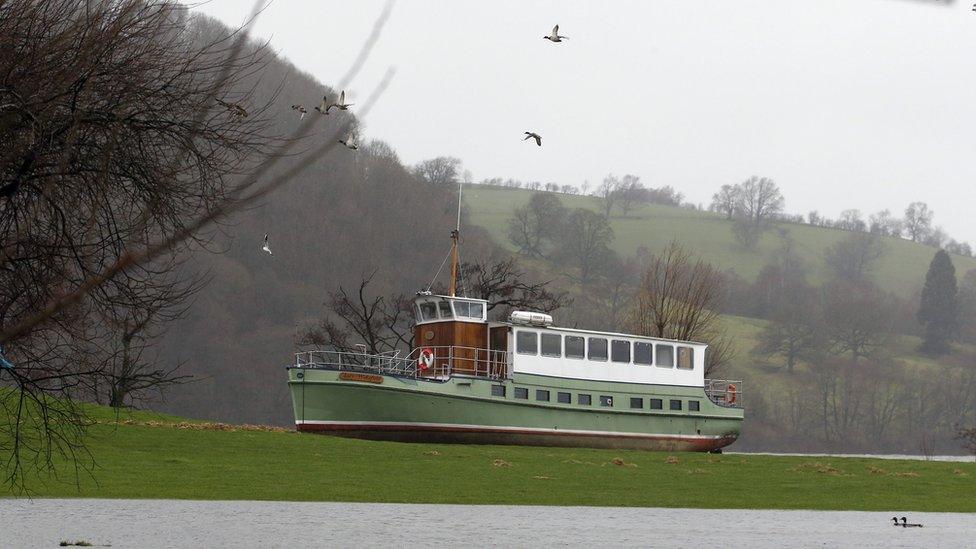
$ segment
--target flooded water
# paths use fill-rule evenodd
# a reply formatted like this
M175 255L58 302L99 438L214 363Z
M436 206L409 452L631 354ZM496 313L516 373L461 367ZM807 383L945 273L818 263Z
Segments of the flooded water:
M809 457L863 458L897 460L933 461L942 462L972 462L976 461L972 455L930 455L898 454L860 454L796 453L760 452L737 452L732 451L724 453L731 455L757 455L780 456Z
M101 546L145 548L168 547L298 547L481 546L532 547L560 545L614 547L691 547L698 546L768 548L777 547L975 547L976 514L933 513L781 511L573 507L315 503L240 501L217 501L50 499L22 500L0 499L0 547L57 547L61 540L82 540ZM889 520L892 515L907 515L910 521L923 523L924 528L894 528Z

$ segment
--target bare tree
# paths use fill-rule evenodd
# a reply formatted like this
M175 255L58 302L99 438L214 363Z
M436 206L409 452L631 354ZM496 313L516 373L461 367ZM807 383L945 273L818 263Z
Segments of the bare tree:
M612 210L619 196L618 191L620 187L620 180L612 174L608 174L604 179L600 185L596 189L596 195L601 199L604 215L607 219L611 216Z
M963 448L974 455L974 460L976 460L976 427L970 428L957 427L957 431L955 439L961 441Z
M745 219L754 224L763 225L776 215L782 212L785 201L778 187L773 180L765 177L752 176L739 185L737 212Z
M739 193L740 189L739 185L724 184L720 188L712 197L712 201L709 207L710 211L721 213L725 215L727 220L732 220L735 213L737 205L739 201Z
M635 207L640 200L642 193L646 190L641 182L639 177L634 175L626 174L621 178L619 186L617 190L618 198L618 202L622 213L625 217Z
M561 235L557 252L557 257L562 261L573 266L578 269L578 279L581 285L586 285L593 281L596 277L606 266L612 253L609 247L613 239L613 231L606 218L589 210L578 208L569 215Z
M867 280L874 269L879 259L884 256L887 248L878 236L867 233L855 233L842 240L836 242L825 250L825 261L834 276L852 282L858 282Z
M884 209L871 215L869 219L869 232L882 236L891 236L900 237L902 229L901 221L893 217L889 209Z
M719 306L723 291L721 274L713 267L699 258L693 261L690 254L676 241L672 241L665 250L651 258L637 293L630 321L632 331L638 334L671 339L704 342L714 346L706 355L706 375L712 375L733 358L733 348L720 323Z
M831 353L838 355L849 354L856 363L860 358L871 357L884 350L891 337L893 312L890 298L869 283L855 283L835 281L823 287L822 293L825 331Z
M508 220L508 239L518 247L520 252L531 257L544 257L548 254L558 235L564 222L566 211L558 196L547 192L535 192L526 205L515 209L513 217Z
M519 268L515 257L508 258L490 258L476 263L464 263L460 270L462 274L461 287L465 289L468 295L488 301L488 311L499 310L502 317L510 310L532 310L550 313L572 302L566 292L550 291L551 281L530 282L528 274Z
M452 188L457 187L461 174L461 160L454 157L443 156L421 161L412 170L415 175L432 186L439 187Z
M903 223L905 232L912 242L920 242L927 236L931 230L931 225L934 215L926 203L922 202L912 202L905 210Z
M850 231L861 232L865 231L867 227L863 220L860 210L854 209L847 209L842 211L837 224L838 228Z

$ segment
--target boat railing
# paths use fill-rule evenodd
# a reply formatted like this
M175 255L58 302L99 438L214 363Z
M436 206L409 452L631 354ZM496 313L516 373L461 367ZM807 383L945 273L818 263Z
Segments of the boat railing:
M444 380L454 376L469 376L493 379L505 379L510 377L510 355L509 351L456 346L435 346L415 349L401 358L399 351L376 353L324 350L312 350L295 353L295 368L340 370L434 380ZM422 355L426 350L425 360L421 360Z
M705 390L706 394L711 401L720 406L734 408L743 408L743 382L740 380L729 380L705 379Z

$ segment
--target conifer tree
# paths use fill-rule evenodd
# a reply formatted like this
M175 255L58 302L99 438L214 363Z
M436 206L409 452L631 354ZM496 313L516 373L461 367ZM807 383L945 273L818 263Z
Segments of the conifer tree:
M945 250L940 249L935 255L927 272L924 286L921 295L920 306L916 318L925 326L925 330L920 350L927 353L937 355L949 352L949 344L955 332L958 317L957 284L954 267L948 254Z

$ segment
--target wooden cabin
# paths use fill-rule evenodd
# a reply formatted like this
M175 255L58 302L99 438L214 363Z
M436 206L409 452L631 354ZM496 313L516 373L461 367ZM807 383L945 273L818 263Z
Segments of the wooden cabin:
M419 349L431 349L435 358L433 368L425 375L439 375L449 363L454 374L481 375L504 373L507 362L504 358L508 350L508 326L492 326L489 339L489 324L487 318L488 302L482 299L420 294L415 300L415 346Z

